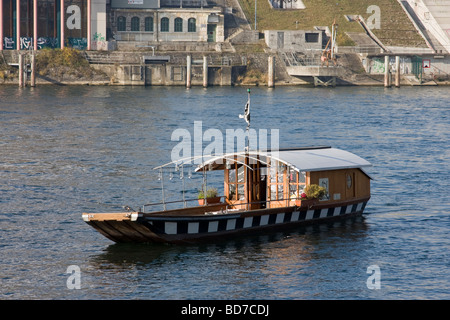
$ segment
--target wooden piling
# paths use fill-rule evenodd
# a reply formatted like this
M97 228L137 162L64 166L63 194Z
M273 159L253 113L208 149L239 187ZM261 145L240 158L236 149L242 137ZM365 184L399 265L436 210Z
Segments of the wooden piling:
M395 65L396 72L395 77L395 85L396 87L400 87L400 57L398 56L396 56Z
M390 87L390 78L389 61L389 56L385 56L385 67L384 82L384 86L386 87Z
M274 87L274 56L269 56L268 61L268 87L270 88Z
M191 72L192 64L192 60L190 55L188 55L187 58L187 66L186 83L186 87L189 88L191 87L191 78L192 70Z
M36 83L36 63L35 61L36 55L35 51L34 51L31 56L31 81L30 85L31 87L35 87Z
M19 69L19 87L24 87L24 57L22 53L19 53L18 59Z
M205 87L205 89L208 85L208 72L207 57L205 56L203 56L203 87Z

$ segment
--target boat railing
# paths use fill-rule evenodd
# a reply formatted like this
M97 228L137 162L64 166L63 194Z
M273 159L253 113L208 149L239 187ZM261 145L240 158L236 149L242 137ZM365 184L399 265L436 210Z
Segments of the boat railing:
M286 206L290 206L292 199L287 198L271 200L264 200L248 202L232 203L227 202L226 196L218 196L221 200L224 199L225 201L217 203L217 202L212 203L208 203L208 199L203 205L199 205L199 207L206 207L209 205L216 205L218 204L225 205L225 209L226 211L234 209L240 208L240 210L249 210L255 205L265 205L266 208L272 208L271 203L278 203L278 204L282 203ZM163 206L163 211L167 211L167 205L178 204L183 203L183 208L188 208L188 204L200 199L182 199L184 200L169 201L153 203L144 204L142 207L142 212L146 212L146 208L150 207ZM151 210L149 213L155 211Z

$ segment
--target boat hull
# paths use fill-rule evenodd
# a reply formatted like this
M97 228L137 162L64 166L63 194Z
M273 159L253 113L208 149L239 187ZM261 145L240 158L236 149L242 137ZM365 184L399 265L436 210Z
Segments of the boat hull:
M107 238L119 243L126 242L163 243L191 243L211 241L237 235L258 232L266 232L283 228L324 222L339 219L343 219L353 216L362 214L369 199L368 198L332 205L316 205L309 208L295 207L289 207L246 211L235 213L200 215L190 216L186 215L180 216L166 216L162 214L140 213L141 212L109 214L83 214L83 219Z

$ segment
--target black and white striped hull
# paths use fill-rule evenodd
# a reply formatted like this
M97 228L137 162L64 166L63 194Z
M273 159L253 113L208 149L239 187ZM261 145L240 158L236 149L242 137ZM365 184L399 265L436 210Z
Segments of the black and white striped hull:
M136 213L130 214L129 219L113 220L84 219L88 223L108 238L116 242L151 242L184 243L208 241L218 238L261 231L266 231L305 224L319 223L335 219L341 219L362 214L369 199L361 199L358 201L348 202L333 206L323 206L319 205L308 208L291 207L255 210L242 212L212 215L180 216L173 216L155 215L143 213Z

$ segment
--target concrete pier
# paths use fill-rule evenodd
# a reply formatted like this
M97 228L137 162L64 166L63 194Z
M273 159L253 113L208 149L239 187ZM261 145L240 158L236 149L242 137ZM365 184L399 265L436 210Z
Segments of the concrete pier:
M384 87L390 87L390 73L389 60L389 56L385 56L385 61L384 66L385 64L384 77Z
M205 56L203 56L203 87L208 87L208 68L207 57Z
M268 61L268 86L269 88L273 88L274 86L274 74L275 76L274 67L274 56L269 56Z
M190 55L188 55L187 58L187 63L186 80L186 87L189 88L191 87L191 83L192 67L192 59Z
M36 54L34 51L31 55L31 74L30 85L31 87L35 87L36 83Z
M24 55L21 53L20 52L18 57L19 71L19 87L24 87L25 83L24 78Z
M400 87L400 57L398 56L396 56L395 65L395 85L396 87Z

